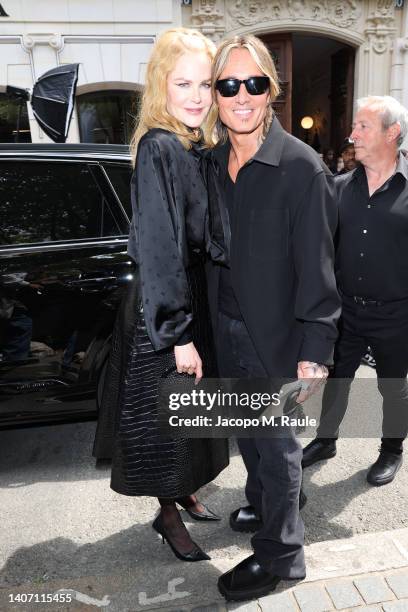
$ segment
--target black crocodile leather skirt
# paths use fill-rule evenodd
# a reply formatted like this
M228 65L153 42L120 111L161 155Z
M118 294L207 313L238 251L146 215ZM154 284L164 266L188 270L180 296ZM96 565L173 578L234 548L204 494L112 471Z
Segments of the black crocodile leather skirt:
M228 440L220 439L174 439L161 436L158 424L158 389L160 378L175 365L173 348L155 352L147 334L141 303L139 282L137 270L120 306L113 335L111 355L104 387L93 454L100 458L112 457L111 488L121 494L134 496L141 495L169 498L192 494L205 484L213 480L229 463ZM212 377L217 375L214 349L209 318L204 267L201 263L188 270L193 312L193 341L203 361L204 376Z

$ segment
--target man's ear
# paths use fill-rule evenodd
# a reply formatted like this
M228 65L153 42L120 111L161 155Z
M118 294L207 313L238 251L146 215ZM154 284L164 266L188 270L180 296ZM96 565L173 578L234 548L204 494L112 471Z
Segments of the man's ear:
M397 140L400 135L401 131L401 127L400 126L397 122L393 124L387 129L388 133L387 140L390 142Z

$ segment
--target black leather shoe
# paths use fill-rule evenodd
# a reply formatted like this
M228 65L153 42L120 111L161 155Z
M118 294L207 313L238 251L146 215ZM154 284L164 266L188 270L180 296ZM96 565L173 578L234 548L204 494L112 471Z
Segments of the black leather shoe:
M257 513L252 505L249 505L244 507L239 508L231 513L230 518L230 527L235 531L247 533L251 532L255 532L259 531L262 526L262 521L260 515Z
M303 451L302 467L305 468L312 465L317 462L324 460L329 459L335 456L337 452L336 447L336 440L327 441L323 441L317 438L316 438L305 447Z
M370 468L367 474L367 481L374 486L379 486L387 484L394 480L395 476L402 464L402 454L398 454L388 451L381 450L378 458L376 461Z
M257 513L252 505L249 505L244 507L239 508L231 513L230 518L230 527L235 531L247 533L260 531L262 524L262 520L259 514ZM301 487L299 499L299 508L300 510L307 504L307 497Z
M281 579L281 577L266 572L259 564L256 560L254 555L249 556L232 569L221 576L218 581L218 588L221 594L228 600L239 601L239 600L254 599L266 595L274 590Z

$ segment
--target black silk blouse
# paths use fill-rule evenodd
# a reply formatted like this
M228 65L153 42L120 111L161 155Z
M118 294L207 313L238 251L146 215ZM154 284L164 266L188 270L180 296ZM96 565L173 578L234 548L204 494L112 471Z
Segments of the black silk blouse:
M196 257L209 252L214 260L221 261L225 260L224 231L217 210L209 220L206 181L206 161L197 144L187 152L175 134L159 128L148 131L139 142L135 170L131 180L132 218L128 246L128 253L139 267L144 317L149 337L155 350L160 350L179 343L184 344L191 340L189 329L192 318L187 269Z

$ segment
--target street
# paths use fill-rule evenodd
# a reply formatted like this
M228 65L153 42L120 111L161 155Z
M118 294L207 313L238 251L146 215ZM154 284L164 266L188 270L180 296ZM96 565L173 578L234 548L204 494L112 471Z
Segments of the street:
M231 440L231 464L213 483L201 490L200 499L224 519L219 523L197 523L186 521L193 537L213 560L205 564L183 564L173 556L168 546L163 546L150 526L158 507L156 500L145 497L134 498L116 495L109 487L110 466L96 468L91 452L96 423L84 423L0 431L1 502L0 507L1 531L0 609L25 610L41 608L13 604L4 609L5 595L11 592L54 592L59 588L72 589L93 595L98 601L117 590L121 581L126 580L140 586L140 592L153 588L152 596L166 591L168 581L184 575L186 582L177 589L194 595L198 605L219 598L216 589L216 577L234 564L237 557L243 557L250 552L249 535L233 533L228 526L229 512L246 502L243 494L244 470L235 442ZM378 439L341 439L335 459L306 469L304 475L304 488L309 500L302 513L306 528L306 544L351 537L358 534L402 529L408 525L408 466L404 464L393 484L376 489L368 485L365 479L366 470L378 455ZM93 609L97 606L78 602L60 608L45 604L43 609ZM115 600L117 604L108 606L108 610L149 609L148 605L129 608ZM374 376L368 368L362 368L364 375Z

